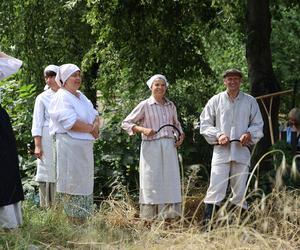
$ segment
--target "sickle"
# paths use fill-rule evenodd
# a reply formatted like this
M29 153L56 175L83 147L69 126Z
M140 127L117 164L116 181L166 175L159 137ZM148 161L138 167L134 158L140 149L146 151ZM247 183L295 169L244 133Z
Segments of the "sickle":
M233 139L229 141L230 143L233 142L242 142L238 139ZM211 144L215 146L216 145L222 145L217 142L214 142L216 143ZM246 147L248 148L251 153L251 149L250 146L247 145Z
M177 127L171 124L166 124L162 126L155 132L157 133L163 128L168 126L173 128L177 131L178 135L179 138L181 134L181 133ZM180 139L176 138L176 141Z

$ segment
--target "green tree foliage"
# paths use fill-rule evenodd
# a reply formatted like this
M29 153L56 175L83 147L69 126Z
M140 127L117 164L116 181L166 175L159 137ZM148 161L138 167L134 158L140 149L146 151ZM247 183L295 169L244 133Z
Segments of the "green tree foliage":
M283 90L294 89L295 91L294 96L283 97L281 112L287 114L290 109L295 106L299 108L300 104L299 99L300 89L298 86L300 80L298 72L300 72L300 45L299 41L300 27L300 5L292 4L288 6L284 5L275 6L277 7L272 10L274 17L272 23L272 27L273 27L271 43L274 69L278 79Z
M59 64L71 62L80 65L83 57L88 49L93 37L90 30L90 26L84 22L83 17L86 9L84 3L73 6L69 6L66 1L60 0L49 0L45 1L29 0L24 1L20 0L0 1L0 34L1 50L16 56L23 61L23 70L22 84L37 84L37 90L41 91L44 85L43 74L43 68L49 64Z
M161 73L166 75L170 83L168 95L175 103L187 137L181 151L184 165L195 163L209 166L211 150L200 136L196 125L201 111L208 99L214 94L224 89L221 74L226 68L236 67L241 69L245 75L243 88L249 93L249 85L247 75L247 64L245 56L245 18L246 8L245 1L197 0L168 0L164 1L144 0L49 0L45 1L29 0L1 0L0 5L0 42L2 50L18 57L24 61L24 66L19 76L18 85L13 85L16 93L29 86L27 90L31 97L29 102L23 95L18 94L18 100L22 105L9 107L16 130L22 129L17 134L22 154L26 155L24 145L33 141L30 136L31 116L34 97L43 89L42 69L48 64L77 63L84 73L84 92L95 102L95 91L99 93L99 105L105 121L101 139L96 142L95 147L96 183L94 192L100 196L107 195L116 181L127 185L130 190L136 190L138 179L139 136L130 137L120 130L120 122L140 101L151 95L145 83L152 74ZM275 0L271 3L273 18L273 33L271 42L275 72L284 89L289 88L299 81L298 71L299 51L299 6L296 1L287 2L280 0ZM17 100L9 94L9 86L5 85L6 92L2 102L8 103ZM26 131L19 125L26 116ZM289 105L284 103L285 110Z

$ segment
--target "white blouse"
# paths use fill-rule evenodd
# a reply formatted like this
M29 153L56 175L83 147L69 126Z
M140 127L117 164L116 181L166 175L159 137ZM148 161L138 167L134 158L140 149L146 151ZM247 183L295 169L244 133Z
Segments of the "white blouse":
M34 108L33 117L32 128L31 132L33 137L36 136L42 136L42 128L44 127L48 127L49 125L50 116L48 111L49 107L49 105L53 97L56 92L51 89L47 89L47 90L38 95L36 99Z
M98 114L97 110L94 109L92 104L84 94L77 90L79 97L74 95L61 87L54 96L50 104L49 108L50 122L49 126L50 134L53 135L57 133L66 133L74 139L93 140L95 139L90 133L73 131L71 129L77 120L87 123L92 125L95 119Z
M21 67L22 63L22 61L18 59L12 57L6 58L7 57L3 58L1 56L0 61L0 80L1 80L17 72L20 67Z

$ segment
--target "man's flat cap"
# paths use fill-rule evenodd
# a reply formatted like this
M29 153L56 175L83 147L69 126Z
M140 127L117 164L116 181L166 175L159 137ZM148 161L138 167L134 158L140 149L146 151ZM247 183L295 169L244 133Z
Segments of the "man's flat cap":
M226 70L223 74L223 78L224 78L230 75L234 75L238 76L242 78L243 77L242 72L237 69L230 69Z

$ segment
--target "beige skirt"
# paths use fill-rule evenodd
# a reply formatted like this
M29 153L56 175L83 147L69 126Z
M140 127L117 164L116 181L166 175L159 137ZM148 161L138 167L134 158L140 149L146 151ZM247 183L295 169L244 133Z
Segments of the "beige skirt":
M163 219L172 218L170 219L176 218L181 216L181 203L174 203L172 204L157 204L153 205L147 204L140 204L140 218L145 219Z
M54 204L55 200L56 184L57 183L43 182L39 182L39 190L40 206L43 207L49 207Z

